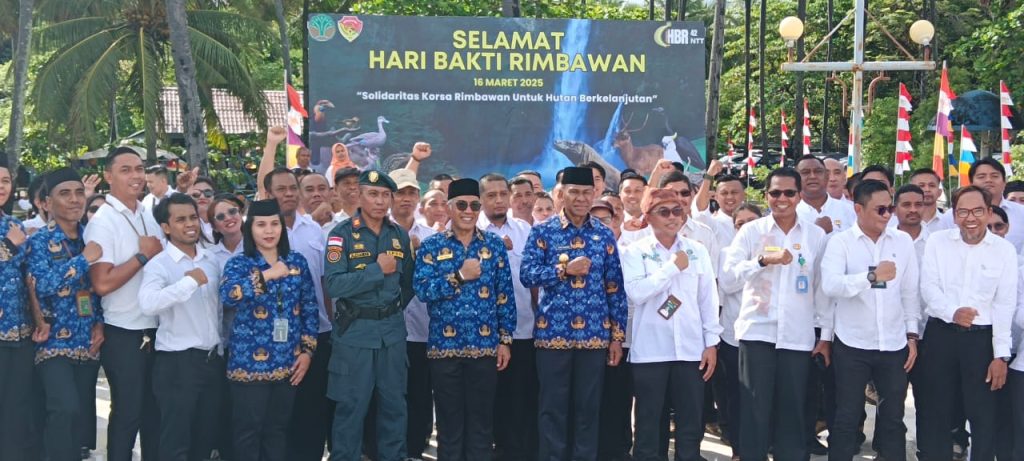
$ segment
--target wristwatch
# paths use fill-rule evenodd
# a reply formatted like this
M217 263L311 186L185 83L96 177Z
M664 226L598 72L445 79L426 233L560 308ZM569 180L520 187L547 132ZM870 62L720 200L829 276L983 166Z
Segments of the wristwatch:
M703 175L703 179L706 180L710 181L714 181L715 176L705 173Z
M1011 361L1011 357L1006 356L1004 357L998 357L998 359L1004 361L1002 362L1008 363Z
M142 266L144 266L148 263L149 259L143 253L139 252L134 255L134 258L138 261L139 261Z
M764 257L765 256L761 255L757 257L757 262L761 267L765 267L768 265L767 264L764 259Z
M871 283L875 283L877 279L876 273L872 270L867 273L867 280Z

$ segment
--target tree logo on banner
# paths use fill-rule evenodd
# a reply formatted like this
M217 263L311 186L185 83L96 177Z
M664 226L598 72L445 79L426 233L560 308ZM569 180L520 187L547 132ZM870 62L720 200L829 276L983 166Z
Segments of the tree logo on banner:
M363 22L355 16L345 16L338 21L338 28L342 37L352 43L361 33L363 29Z
M307 24L308 33L313 40L322 42L330 40L334 36L336 31L334 22L330 16L326 14L317 14L310 18Z

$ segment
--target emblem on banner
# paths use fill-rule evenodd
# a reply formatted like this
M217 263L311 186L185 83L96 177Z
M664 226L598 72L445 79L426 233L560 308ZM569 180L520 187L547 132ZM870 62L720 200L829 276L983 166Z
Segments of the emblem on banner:
M311 17L307 24L307 28L309 35L313 40L323 42L329 40L334 36L336 31L334 22L330 16L326 14L318 14Z
M363 29L363 23L357 16L345 16L340 20L338 22L338 29L340 33L347 41L352 42L360 35Z

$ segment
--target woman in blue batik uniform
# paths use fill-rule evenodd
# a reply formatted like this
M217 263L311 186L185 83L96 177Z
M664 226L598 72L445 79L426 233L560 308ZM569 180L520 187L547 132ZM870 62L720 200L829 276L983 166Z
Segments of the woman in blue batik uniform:
M220 287L221 303L237 312L230 333L230 348L227 371L231 389L234 454L237 459L260 461L284 460L286 456L286 435L296 388L305 375L315 351L318 332L318 308L307 263L302 255L290 250L286 230L277 202L272 199L252 203L243 227L243 254L231 258L225 267Z
M0 416L0 447L2 447L4 460L17 460L28 459L29 436L28 431L28 416L31 410L31 392L33 357L34 348L31 339L32 327L27 314L23 270L25 255L23 247L27 237L21 222L3 211L13 191L13 178L5 162L0 158L0 281L0 337Z

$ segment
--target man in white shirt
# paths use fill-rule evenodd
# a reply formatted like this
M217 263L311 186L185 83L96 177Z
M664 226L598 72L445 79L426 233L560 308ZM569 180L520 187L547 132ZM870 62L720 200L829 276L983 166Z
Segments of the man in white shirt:
M798 161L796 168L801 177L802 190L801 195L802 199L796 209L800 219L819 226L829 234L847 229L855 223L856 217L852 205L833 198L826 192L827 171L823 161L812 155L808 154L801 157Z
M927 239L930 233L927 227L922 224L922 212L925 208L923 189L910 183L900 187L896 192L894 201L895 205L894 212L897 223L897 229L908 234L912 239L919 264L923 256Z
M886 183L867 179L856 186L854 199L858 220L854 227L831 236L821 263L822 291L835 302L833 316L826 314L825 323L833 322L833 339L822 335L823 340L832 340L832 359L836 380L836 416L829 436L830 459L851 460L860 451L856 436L864 409L864 387L872 380L880 397L876 422L881 439L873 443L882 458L889 459L906 459L906 429L903 420L908 374L917 357L916 345L920 315L918 264L913 242L907 234L887 227L892 210L892 197Z
M529 177L524 176L520 176L512 179L510 187L511 189L511 209L513 217L524 221L531 226L533 225L533 219L532 212L536 197L532 182Z
M772 214L749 223L740 229L731 245L727 248L720 277L726 283L744 280L742 306L736 324L736 337L740 341L741 435L739 454L742 459L757 460L765 459L771 445L777 459L794 460L807 459L805 412L808 375L812 357L820 354L828 362L828 343L815 340L815 327L822 327L822 335L829 338L832 332L819 322L831 301L820 292L819 260L825 249L826 236L821 228L798 217L796 210L801 188L801 175L791 168L778 168L769 173L765 194Z
M735 235L732 213L745 201L745 191L744 184L737 177L730 175L718 176L722 169L721 163L713 159L703 181L698 189L691 212L695 221L707 226L713 230L718 244L722 246L727 246ZM713 182L716 187L715 198L720 208L712 214L710 210L711 188Z
M1016 249L1018 254L1024 244L1024 206L1003 198L1003 194L1006 184L1006 171L1001 162L992 157L985 157L974 162L969 171L970 183L985 189L992 196L992 204L1003 209L1008 215L1010 228L1006 238Z
M150 192L142 199L143 206L148 210L152 211L161 200L168 197L176 191L169 186L169 176L167 167L160 165L156 165L146 168L146 184L147 188Z
M1013 432L1011 443L1013 447L1013 459L1024 459L1024 429L1024 407L1024 284L1020 278L1024 278L1024 271L1020 271L1018 281L1018 291L1016 312L1014 318L1013 330L1016 343L1016 357L1009 366L1008 386L1006 390L1010 393L1010 399L1012 406L1012 428L1017 428Z
M929 168L924 168L913 171L909 179L909 183L918 187L922 190L924 207L921 211L921 222L930 234L942 230L956 227L950 218L948 222L943 218L943 212L937 207L937 199L943 194L941 184L941 180L935 172Z
M516 308L516 323L511 350L514 361L510 361L509 366L498 374L497 394L502 397L495 400L495 443L499 450L511 459L531 456L536 450L536 437L531 435L536 421L537 385L535 350L533 343L534 311L537 290L524 287L520 279L520 271L524 249L531 229L529 224L517 218L508 216L510 191L508 183L503 176L491 173L480 177L480 197L482 208L478 218L477 227L484 231L493 233L503 239L509 257Z
M357 210L359 203L359 185L358 181L360 172L357 168L343 168L334 174L334 180L333 191L341 209L336 209L331 221L323 225L323 230L325 235L329 234L332 229L338 224L350 218Z
M322 228L308 215L302 215L297 212L302 202L297 179L291 171L283 167L276 167L264 177L264 188L269 197L276 200L283 216L291 249L300 253L306 259L313 282L313 289L318 302L319 322L318 348L304 378L297 389L289 432L288 452L294 460L318 459L322 458L333 419L333 402L326 397L327 387L327 368L332 350L330 336L332 329L331 316L324 302L325 296L322 286L326 241Z
M623 218L624 222L633 219L639 219L643 216L640 207L640 202L649 182L641 175L631 170L622 171L619 184L619 194L622 199L625 213Z
M629 247L622 255L625 289L631 303L635 304L629 360L632 368L636 401L636 443L633 457L642 460L659 458L659 427L667 393L675 410L676 458L688 460L700 459L700 443L703 436L703 420L702 416L705 384L713 375L717 360L717 346L722 329L718 320L718 293L710 257L703 245L679 235L685 210L678 194L670 189L651 189L646 192L642 208L653 232Z
M827 184L826 189L829 196L834 199L849 203L853 202L846 198L846 186L848 178L846 170L847 164L832 158L827 158L823 161L827 171Z
M151 389L153 347L157 318L146 314L140 308L138 297L143 277L142 268L162 249L161 230L149 212L144 209L137 198L143 189L145 174L142 160L132 148L120 147L111 151L106 157L104 177L111 188L105 203L89 222L85 232L85 241L98 243L102 249L102 256L90 266L89 273L95 293L101 296L105 323L105 340L101 349L101 363L111 388L112 403L107 432L107 454L110 461L130 461L137 434L141 431L142 453L148 459L157 459L159 435L159 414Z
M963 393L966 415L972 429L972 459L991 460L995 455L997 391L1004 386L1011 353L1011 325L1017 301L1018 264L1015 250L1010 242L986 231L992 197L987 190L973 185L961 189L954 195L952 212L958 228L933 233L927 243L921 267L921 290L928 319L927 331L921 345L918 366L930 385L926 401L916 401L918 426L918 443L922 459L950 459L952 442L950 433L955 385L958 380Z
M222 403L222 380L225 363L218 350L221 337L221 307L218 294L220 275L219 263L213 255L197 245L201 232L197 206L191 198L182 194L174 194L159 202L152 214L168 239L168 246L143 269L143 279L139 294L139 305L144 313L158 317L160 325L155 340L156 355L153 367L153 390L160 408L161 426L160 459L207 459L218 443L219 415Z

